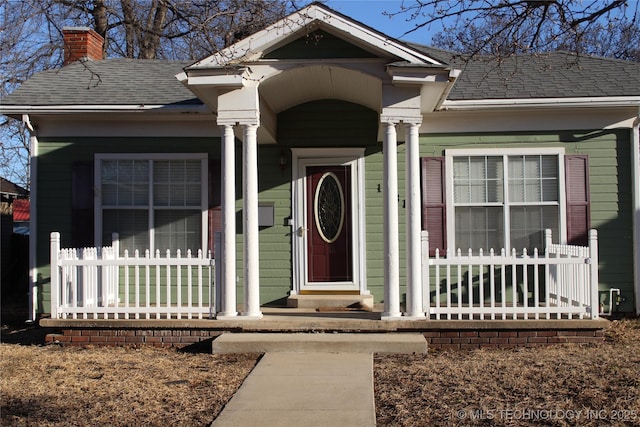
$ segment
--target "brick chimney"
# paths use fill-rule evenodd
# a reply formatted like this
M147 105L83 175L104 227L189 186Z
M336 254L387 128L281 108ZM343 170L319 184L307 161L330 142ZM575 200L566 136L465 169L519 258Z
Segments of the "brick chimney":
M103 37L93 30L87 27L64 27L62 31L64 39L64 65L83 59L98 60L103 59L103 47L104 41Z

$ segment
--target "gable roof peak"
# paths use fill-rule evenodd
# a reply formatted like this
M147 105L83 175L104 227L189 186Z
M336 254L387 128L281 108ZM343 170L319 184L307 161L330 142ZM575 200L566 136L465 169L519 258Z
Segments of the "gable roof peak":
M256 33L189 66L186 70L192 70L227 67L244 62L251 62L262 58L264 54L297 38L301 35L321 28L347 41L354 41L381 55L393 57L400 61L416 64L433 65L442 65L439 61L416 49L404 43L398 41L332 9L321 3L314 2Z

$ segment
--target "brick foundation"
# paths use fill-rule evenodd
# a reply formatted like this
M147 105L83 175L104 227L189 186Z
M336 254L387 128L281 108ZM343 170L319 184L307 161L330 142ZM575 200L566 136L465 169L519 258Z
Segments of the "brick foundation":
M95 346L129 346L134 347L141 346L170 347L181 348L217 337L223 332L219 330L185 329L109 329L87 328L76 328L72 329L64 329L59 333L54 333L46 335L46 342L50 344L55 343L67 346L77 346L82 347L90 345Z
M450 349L459 350L489 348L503 348L530 347L566 343L577 343L581 344L594 343L600 343L604 341L604 329L556 329L496 330L480 330L474 331L465 329L457 331L453 330L438 330L424 331L423 333L430 349Z
M604 328L586 329L544 329L486 329L476 330L462 329L456 330L452 329L420 330L426 340L430 349L465 350L487 348L503 348L530 347L566 343L600 343L604 341ZM140 329L130 328L125 329L92 327L84 328L62 329L61 333L47 334L46 343L57 343L67 346L147 346L181 348L217 337L225 331L192 328L186 329L154 329L144 328Z

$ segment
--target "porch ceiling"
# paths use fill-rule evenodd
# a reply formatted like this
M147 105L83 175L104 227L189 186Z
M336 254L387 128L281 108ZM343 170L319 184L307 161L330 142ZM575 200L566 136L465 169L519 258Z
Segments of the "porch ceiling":
M260 84L259 91L263 102L267 104L272 112L276 114L294 106L305 102L322 99L337 99L363 105L375 111L380 111L382 100L382 87L380 79L368 74L348 68L324 64L294 68L280 73L268 79Z
M300 104L311 101L325 99L337 99L365 106L375 111L380 111L382 100L382 85L380 79L364 72L331 64L316 64L307 66L295 67L274 73L268 78L261 82L259 86L261 126L258 133L259 143L275 143L277 139L277 117L278 113Z

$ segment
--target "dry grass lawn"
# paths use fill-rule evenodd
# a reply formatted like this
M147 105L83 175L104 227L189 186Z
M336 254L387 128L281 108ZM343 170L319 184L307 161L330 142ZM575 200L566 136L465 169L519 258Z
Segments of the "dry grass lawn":
M212 422L257 362L257 355L233 355L227 356L181 353L175 350L146 348L136 349L114 348L91 348L87 349L0 344L0 426L81 426L88 425L133 426L143 425L152 426L205 426Z
M594 425L640 425L640 321L613 321L605 343L598 345L567 345L509 350L441 351L422 356L413 355L377 355L374 360L376 413L379 426L504 425ZM161 425L194 426L210 424L256 364L258 357L248 355L219 356L185 353L170 349L92 348L82 349L0 343L0 424L4 426L23 425L54 426L83 425ZM3 341L9 336L4 328Z
M376 356L374 362L376 411L378 424L384 426L405 426L482 425L501 426L544 425L563 426L640 425L640 321L612 321L605 343L597 345L562 345L540 348L525 348L509 350L444 351L422 356Z

